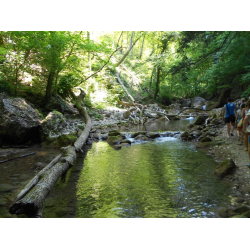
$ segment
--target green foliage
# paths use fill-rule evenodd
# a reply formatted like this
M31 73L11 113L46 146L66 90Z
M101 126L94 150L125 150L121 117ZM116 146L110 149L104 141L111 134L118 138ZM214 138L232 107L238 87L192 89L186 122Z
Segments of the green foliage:
M60 95L64 98L70 97L70 94L73 88L79 85L79 79L76 78L73 73L68 73L70 74L64 75L60 78L59 83L57 86L57 90Z
M0 80L0 92L4 92L10 95L11 93L11 89L10 85L7 81L3 80Z

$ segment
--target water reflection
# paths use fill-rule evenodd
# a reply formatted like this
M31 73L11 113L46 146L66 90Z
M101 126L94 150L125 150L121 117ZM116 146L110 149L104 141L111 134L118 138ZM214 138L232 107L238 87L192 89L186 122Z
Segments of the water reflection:
M81 173L77 186L77 206L76 217L147 217L145 218L157 217L161 218L168 217L216 217L216 208L221 205L229 204L228 191L228 187L214 176L213 172L216 164L207 156L204 153L196 151L193 147L174 138L170 138L164 137L152 142L140 144L134 144L130 147L117 151L112 148L105 142L94 143L84 162L84 167Z
M145 123L145 126L142 125L136 125L131 128L130 127L130 131L145 131L145 127L147 131L157 132L166 131L182 131L186 130L186 126L191 123L193 123L194 119L195 118L191 117L186 119L167 121L152 121Z

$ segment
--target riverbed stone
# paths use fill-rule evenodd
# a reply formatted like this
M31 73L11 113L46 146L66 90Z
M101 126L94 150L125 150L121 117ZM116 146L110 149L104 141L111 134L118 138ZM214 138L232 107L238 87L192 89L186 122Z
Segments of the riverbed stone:
M200 125L204 124L206 120L208 117L206 116L198 116L194 122L193 124L196 125Z
M245 211L247 212L242 213L242 215L248 218L250 218L250 211Z
M250 206L245 205L241 205L237 207L232 209L235 213L244 214L242 213L249 212L250 210Z
M189 133L190 132L186 131L182 133L181 136L182 139L185 139L189 137Z
M116 135L118 136L108 136L107 141L109 144L114 145L121 143L119 142L124 138L120 135Z
M246 216L242 215L234 215L234 216L230 218L248 218Z
M222 178L227 175L233 173L236 168L236 166L234 162L231 158L227 158L229 159L226 159L217 165L216 169L215 169L214 173L221 178Z
M117 130L110 130L108 134L108 136L119 136L120 134L121 133Z
M146 135L146 131L139 131L137 132L133 132L131 133L131 137L134 138L138 136L139 135Z
M131 141L127 139L123 140L121 140L120 143L132 144L131 143Z
M123 114L123 118L125 119L129 119L130 115L131 115L130 111L125 111Z
M140 136L139 134L136 138L135 136L135 140L147 141L150 139L145 135L140 134Z
M39 138L39 127L41 123L42 118L39 112L33 108L22 98L11 98L6 94L0 92L0 136L4 142L9 143L19 143L17 144L25 143L34 138Z
M154 139L161 136L159 135L161 134L153 132L149 132L148 135L149 138Z
M208 137L205 137L201 138L200 142L211 142L212 140Z

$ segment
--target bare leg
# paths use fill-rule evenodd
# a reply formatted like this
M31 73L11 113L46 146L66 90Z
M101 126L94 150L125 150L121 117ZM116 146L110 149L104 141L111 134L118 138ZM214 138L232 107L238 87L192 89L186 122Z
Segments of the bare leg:
M230 137L230 123L226 123L227 127L227 132L229 139Z
M235 123L231 123L231 127L232 129L231 133L233 133L235 125Z
M244 139L245 149L247 152L248 148L248 137L247 133L244 133Z

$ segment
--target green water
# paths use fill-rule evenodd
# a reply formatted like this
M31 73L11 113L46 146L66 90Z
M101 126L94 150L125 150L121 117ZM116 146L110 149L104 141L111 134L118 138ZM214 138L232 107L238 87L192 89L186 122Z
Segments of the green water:
M77 159L73 167L68 171L65 184L59 179L44 203L43 216L47 218L68 218L81 217L85 218L140 217L148 218L183 217L218 217L217 211L220 206L230 205L230 184L217 178L213 173L216 163L204 153L196 150L191 144L172 137L163 137L152 141L143 143L133 142L130 147L124 147L116 152L108 143L102 141L95 143L91 146L84 146L84 152L78 154ZM36 162L43 162L47 164L58 154L59 150L34 147L24 151L22 154L27 154L36 151L35 155L7 162L0 165L0 217L5 218L18 216L9 214L8 210L16 196L23 188L41 169L35 166ZM152 131L173 131L184 130L187 124L194 120L181 120L177 121L145 124ZM134 131L143 129L139 127L135 127Z
M85 217L90 218L94 217L109 218L117 217L122 218L136 217L151 218L200 217L217 217L217 210L219 206L223 206L230 203L229 198L229 186L217 178L213 173L216 164L212 159L201 152L196 151L190 144L184 143L178 139L165 137L151 142L136 144L132 144L132 146L116 151L105 142L94 143L87 156L84 162L84 167L80 175L77 185L77 202L76 217Z

